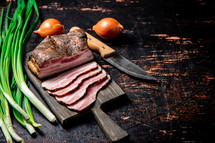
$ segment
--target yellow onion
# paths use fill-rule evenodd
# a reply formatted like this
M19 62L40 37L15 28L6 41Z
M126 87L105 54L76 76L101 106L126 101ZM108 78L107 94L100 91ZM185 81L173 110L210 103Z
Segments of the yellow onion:
M97 23L97 24L93 26L93 30L97 33L97 35L104 39L111 39L115 38L121 34L123 30L123 26L116 20L112 18L105 18L101 20Z
M41 38L45 38L45 37L54 35L63 34L64 32L64 26L57 20L53 18L48 18L50 19L45 20L40 26L38 30L34 31L35 34L39 34Z

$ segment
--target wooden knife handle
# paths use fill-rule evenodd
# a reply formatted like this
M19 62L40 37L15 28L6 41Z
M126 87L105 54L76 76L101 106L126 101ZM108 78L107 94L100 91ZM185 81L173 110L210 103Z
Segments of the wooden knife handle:
M97 39L88 33L86 32L87 37L88 39L87 38L88 45L91 49L99 52L103 58L106 58L111 56L115 54L116 52L116 51L107 45Z
M85 32L87 36L87 40L89 48L91 48L91 49L99 52L103 58L106 58L112 56L116 53L116 51L107 45L97 39L91 35L89 33ZM69 30L71 31L75 29L81 29L78 27L73 27Z
M96 120L100 126L103 131L110 142L117 142L121 141L127 137L128 137L128 133L115 123L106 113L102 111L100 107L95 107L91 109L94 114Z

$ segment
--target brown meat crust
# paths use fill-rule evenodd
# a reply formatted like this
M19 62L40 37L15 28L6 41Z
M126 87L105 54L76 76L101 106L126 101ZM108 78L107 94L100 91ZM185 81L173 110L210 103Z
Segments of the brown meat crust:
M44 62L57 57L65 57L72 56L81 51L89 47L87 45L86 35L84 31L85 30L79 29L70 32L66 34L57 35L53 36L49 36L47 37L33 50L31 55L30 58L34 58L34 59L38 65L38 67L42 67L41 66Z
M76 30L68 32L70 33L52 36L49 36L47 37L34 49L29 57L28 65L31 70L38 76L40 73L40 69L43 64L45 62L58 57L68 57L72 56L85 49L88 48L86 36L85 31L82 29L78 29Z

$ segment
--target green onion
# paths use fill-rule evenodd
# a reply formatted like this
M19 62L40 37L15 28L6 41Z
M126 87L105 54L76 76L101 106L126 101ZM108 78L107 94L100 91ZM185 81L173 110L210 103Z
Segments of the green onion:
M9 132L7 127L4 122L4 117L5 119L4 114L4 109L2 108L5 108L5 105L3 105L3 96L1 92L0 93L0 126L4 135L6 139L6 142L8 143L12 143L12 139Z
M30 117L29 122L35 127L41 127L42 125L35 122L31 107L31 105L27 97L25 95L24 97L24 102L25 110L29 116ZM27 77L25 74L25 83L27 81ZM28 85L29 87L29 84Z
M8 131L6 126L3 121L1 113L0 114L0 126L4 135L6 139L6 142L8 143L12 143L12 139ZM1 107L0 106L0 108L1 108Z
M0 23L0 33L2 33L1 28L2 30L3 19L4 11L4 7L3 7L1 12ZM0 45L2 42L2 34L0 34ZM0 46L1 48L1 44Z
M25 109L30 118L29 121L34 127L41 127L42 125L35 122L31 107L31 105L27 97L24 96L24 101Z
M5 118L4 114L4 111L3 111L5 107L5 105L3 105L3 96L1 90L0 92L0 126L5 137L6 138L6 142L12 142L12 139L4 122L4 116ZM4 11L4 7L3 7L1 12L0 23L0 49L2 46L2 42L4 38L4 32L2 32L3 17Z
M9 109L9 105L6 99L2 94L0 91L0 97L1 105L3 113L3 120L6 127L13 139L18 142L22 142L23 141L22 138L19 137L14 130L14 128L13 128L11 119ZM7 136L6 139L8 138Z
M3 42L2 47L1 53L0 66L0 88L3 94L13 108L20 112L27 121L29 118L29 117L25 111L13 100L9 82L10 80L9 75L10 77L10 57L11 49L10 51L13 41L13 36L16 24L16 15L14 15L12 20L7 33Z
M24 23L21 35L17 40L19 39L18 43L18 47L17 44L12 51L12 67L14 76L17 84L20 89L34 106L46 117L49 121L54 122L56 121L56 117L50 112L48 108L43 105L42 103L33 93L28 87L25 81L23 71L22 61L23 51L24 47L26 47L27 40L29 39L30 35L35 28L38 22L39 18L39 13L35 0L29 0L27 5L26 10L27 11L25 16L26 18L25 23ZM28 31L26 31L31 17L32 12L31 12L33 8L35 9L37 16L36 20L34 22ZM22 21L23 20L21 16L19 14L18 20ZM24 0L20 0L20 4L24 5Z
M18 122L27 129L30 134L32 134L36 132L35 130L29 122L28 124L28 120L27 122L20 113L13 109L13 113ZM18 87L16 87L15 79L14 81L13 79L11 87L13 95L13 97L16 102L21 108L22 104L22 93Z
M5 29L6 33L8 30L8 26L9 24L8 23L10 22L8 22L10 10L11 8L12 2L11 0L8 6L6 15L5 24Z
M12 107L13 113L19 123L25 127L30 133L35 133L34 127L38 127L42 125L35 123L32 112L30 102L51 122L55 122L56 118L42 103L31 91L26 83L25 78L23 72L23 67L22 62L23 52L29 39L39 20L39 13L37 5L35 0L28 0L27 6L25 3L25 0L17 0L17 7L11 19L9 16L12 1L9 3L5 18L5 29L2 30L3 21L4 15L3 16L4 8L2 10L0 18L0 126L3 132L7 142L12 142L11 136L16 142L23 142L22 138L19 137L14 130L11 119L9 105ZM34 10L37 16L33 24L29 27L30 20L32 16ZM26 112L21 108L22 97L22 93L24 93L24 104ZM11 67L12 69L14 78L12 82L12 88L10 85L10 81ZM14 85L16 80L16 85Z
M2 127L4 131L3 131L7 141L12 142L11 139L11 138L7 133L7 132L4 127L6 126L7 129L11 136L18 142L22 142L22 138L19 137L16 133L13 128L11 119L10 114L9 106L7 100L5 99L5 95L3 95L5 90L8 90L8 86L7 85L9 81L4 81L5 77L5 75L1 68L0 75L0 101L2 120L3 120ZM0 48L1 54L0 65L2 66L5 61L2 60L4 60L2 55L5 54L6 51L5 46L4 44L6 43L5 40L6 39L8 39L8 36L7 38L5 37L5 33L1 33L2 31L0 30ZM0 25L0 29L2 29L3 14L3 10L2 9ZM7 13L6 16L7 18L10 10L10 9L7 9ZM9 23L5 22L5 26L6 25ZM8 97L11 99L13 99L10 96ZM9 5L11 5L12 1L11 1ZM3 43L2 39L3 37L4 41ZM9 73L9 71L4 72L7 73ZM6 62L8 63L8 58ZM7 32L5 29L4 32ZM10 8L10 6L8 7ZM4 90L3 89L4 87ZM9 91L10 93L10 90Z
M13 97L17 104L18 103L21 107L22 105L22 96L23 98L21 90L16 86L16 83L14 79L12 81L11 87L13 95ZM24 96L24 103L25 109L30 118L29 121L34 127L39 127L43 126L41 124L37 124L34 119L31 107L31 105L28 99ZM22 126L26 127L26 123L22 120L24 120L22 116L19 114L20 113L14 110L14 115L18 121ZM26 82L27 78L25 75L25 80ZM34 132L30 132L30 131L28 132L32 134ZM16 93L15 91L16 88Z

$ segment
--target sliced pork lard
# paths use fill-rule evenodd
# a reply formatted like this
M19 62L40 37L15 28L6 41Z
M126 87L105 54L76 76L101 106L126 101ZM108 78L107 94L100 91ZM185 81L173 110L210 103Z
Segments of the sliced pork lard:
M79 76L86 73L98 68L98 64L95 62L91 62L86 64L85 64L78 67L72 69L61 74L57 76L44 81L43 83L42 81L42 87L43 87L48 90L52 91L56 91L65 87L71 83Z
M49 36L44 39L32 52L29 57L28 64L28 66L34 74L35 74L41 79L52 75L66 70L70 68L75 67L82 64L87 62L93 59L93 57L92 53L88 47L87 42L86 35L84 31L85 30L79 29L70 32L66 34L57 35L53 36Z
M93 77L88 79L89 80L86 80L80 85L78 89L73 92L66 95L65 96L57 97L56 98L57 101L62 103L68 105L72 104L76 102L83 97L84 97L87 92L87 89L94 84L100 82L100 81L105 79L107 76L106 72L103 69L102 72L99 74Z
M106 79L96 84L95 84L88 89L87 92L87 93L84 98L83 98L79 101L71 105L67 106L69 109L77 111L84 111L82 110L86 109L95 102L97 94L100 90L101 89L106 86L109 82L110 80L110 76L108 75Z
M101 67L99 65L98 69L96 69L94 70L79 76L76 80L64 88L60 89L56 91L47 91L51 94L57 96L63 96L77 89L82 82L98 74L102 71Z

